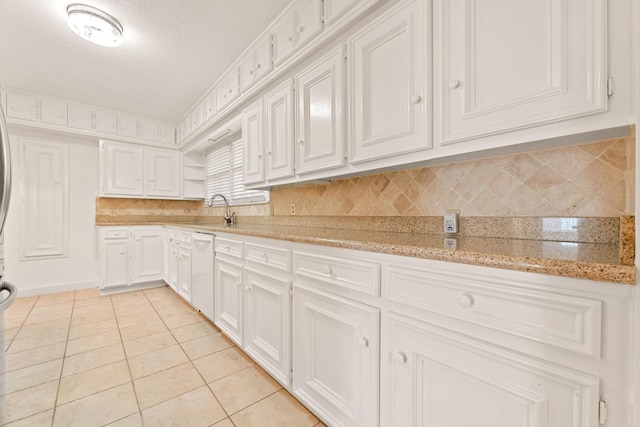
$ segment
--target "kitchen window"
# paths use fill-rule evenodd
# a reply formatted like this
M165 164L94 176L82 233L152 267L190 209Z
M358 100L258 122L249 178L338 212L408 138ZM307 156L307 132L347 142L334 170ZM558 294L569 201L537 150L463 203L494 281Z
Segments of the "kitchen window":
M269 191L246 189L243 182L243 145L240 133L236 133L223 140L205 153L205 162L206 184L205 196L207 201L213 195L219 193L228 198L230 205L239 205L265 203L269 201ZM217 199L213 201L213 206L220 206L225 204L222 200Z

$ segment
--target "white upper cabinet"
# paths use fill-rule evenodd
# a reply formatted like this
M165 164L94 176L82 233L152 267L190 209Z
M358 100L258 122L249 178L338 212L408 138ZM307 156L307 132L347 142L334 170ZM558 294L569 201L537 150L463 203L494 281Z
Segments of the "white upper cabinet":
M342 46L338 46L323 57L311 64L295 77L297 104L296 129L297 147L297 173L301 174L335 168L344 166L346 159L344 132L344 59Z
M93 130L93 111L89 108L84 107L80 106L68 106L68 126L72 128L84 130Z
M311 40L323 30L323 23L322 19L323 9L323 4L322 0L303 0L294 10L294 47L296 50Z
M41 122L50 124L66 126L67 124L67 105L63 102L57 100L42 98L40 101L40 118Z
M263 181L264 177L263 146L263 102L260 100L244 110L242 116L242 128L244 149L243 158L243 180L245 184L249 184Z
M123 115L118 115L118 135L123 136L136 138L138 135L138 123L136 118L131 116Z
M276 67L278 65L292 54L294 50L293 33L294 33L293 22L293 13L289 13L279 22L275 26L272 34L273 40L273 62Z
M324 0L324 25L327 27L334 25L338 22L356 16L367 8L376 3L379 0Z
M240 91L243 92L271 71L273 67L271 56L271 35L267 35L251 50L249 52L244 60L240 64Z
M145 170L146 178L144 183L145 195L149 196L180 197L180 152L174 150L145 147L145 162L146 160Z
M102 169L101 176L102 180L101 187L101 191L102 195L143 195L144 190L143 173L144 166L143 147L130 144L120 144L108 142L101 142L100 147L100 165Z
M265 142L266 148L265 177L266 181L293 176L294 172L294 156L293 95L292 79L288 79L265 96Z
M349 39L349 81L351 116L351 162L353 163L430 148L431 144L430 132L426 130L429 115L430 95L427 91L431 71L428 52L429 38L427 11L431 9L428 1L415 0L410 2L404 2L375 20Z
M509 0L490 0L478 2L466 0L436 0L434 4L435 71L434 90L439 94L440 104L434 108L436 122L440 127L440 143L446 144L605 111L607 107L607 87L606 29L607 5L605 0L535 0L514 2Z
M222 77L216 87L217 107L218 111L222 111L233 101L239 96L239 83L238 68L234 66L227 74Z
M20 93L8 92L6 96L7 102L7 107L5 113L8 118L13 118L39 122L56 125L67 126L67 104L50 98L42 98Z
M98 132L102 133L111 134L117 134L117 116L115 113L107 111L93 111L93 129Z

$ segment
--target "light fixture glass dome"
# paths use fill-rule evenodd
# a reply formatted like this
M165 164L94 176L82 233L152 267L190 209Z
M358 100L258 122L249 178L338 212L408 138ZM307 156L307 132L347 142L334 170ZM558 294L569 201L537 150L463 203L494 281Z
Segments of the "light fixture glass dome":
M82 38L98 45L110 47L115 47L122 44L122 35L123 29L120 23L114 18L100 10L90 6L79 4L72 4L67 7L68 19L68 24L71 29Z

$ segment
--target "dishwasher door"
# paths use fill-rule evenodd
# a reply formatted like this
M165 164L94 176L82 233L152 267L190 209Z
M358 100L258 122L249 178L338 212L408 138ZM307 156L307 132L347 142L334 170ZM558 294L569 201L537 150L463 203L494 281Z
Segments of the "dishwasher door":
M214 235L198 232L194 232L192 236L192 262L191 293L191 304L210 320L214 321Z

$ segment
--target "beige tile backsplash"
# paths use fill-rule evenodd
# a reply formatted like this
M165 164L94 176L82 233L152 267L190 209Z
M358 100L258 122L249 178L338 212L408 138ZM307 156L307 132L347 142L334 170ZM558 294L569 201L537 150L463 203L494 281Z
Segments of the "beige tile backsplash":
M491 158L383 173L333 181L329 184L276 188L271 191L269 204L234 207L239 216L288 216L294 203L297 216L440 216L448 209L460 209L462 216L534 216L611 217L634 214L634 207L635 137L624 138ZM181 201L97 198L96 215L104 215L213 216L223 215L223 208L205 208L202 201Z

